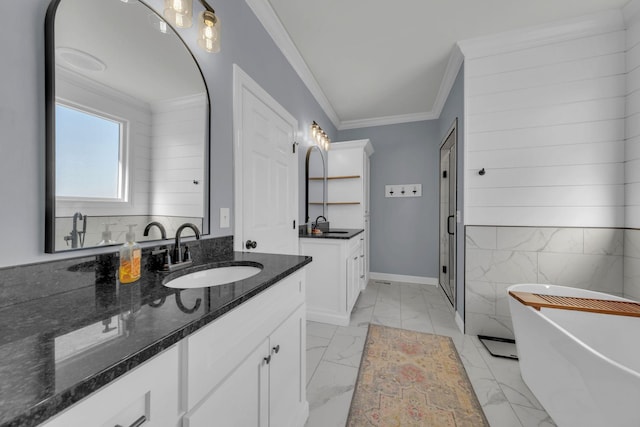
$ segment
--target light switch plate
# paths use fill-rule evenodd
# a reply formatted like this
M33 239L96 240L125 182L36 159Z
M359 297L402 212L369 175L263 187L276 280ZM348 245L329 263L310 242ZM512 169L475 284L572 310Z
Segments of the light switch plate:
M230 226L230 218L229 220L230 213L230 209L228 208L220 208L220 228L229 228Z

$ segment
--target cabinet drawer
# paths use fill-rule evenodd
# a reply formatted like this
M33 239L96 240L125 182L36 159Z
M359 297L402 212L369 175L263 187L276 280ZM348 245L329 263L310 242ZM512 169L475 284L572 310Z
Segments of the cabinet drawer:
M93 426L112 427L118 425L128 427L144 417L143 427L156 427L179 426L181 414L179 396L180 391L179 376L179 352L177 346L173 346L101 389L44 423L40 427L80 427L89 425Z
M225 378L237 365L238 361L252 350L257 342L261 342L267 336L297 308L304 303L304 271L298 271L213 322L187 338L187 410L191 409Z

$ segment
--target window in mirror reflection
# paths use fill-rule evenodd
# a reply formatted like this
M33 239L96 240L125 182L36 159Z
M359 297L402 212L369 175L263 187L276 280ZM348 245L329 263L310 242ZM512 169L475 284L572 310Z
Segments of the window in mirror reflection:
M123 183L123 172L124 132L125 122L91 112L58 104L56 106L56 196L65 199L103 199L111 201L125 201Z

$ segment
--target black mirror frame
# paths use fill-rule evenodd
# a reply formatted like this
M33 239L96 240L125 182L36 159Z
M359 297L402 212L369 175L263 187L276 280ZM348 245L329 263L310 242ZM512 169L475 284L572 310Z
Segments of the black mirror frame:
M64 251L56 251L55 242L56 199L55 194L55 179L56 175L55 164L55 107L56 103L55 84L55 18L58 6L61 0L51 0L46 13L45 20L44 42L45 50L45 240L45 253L52 253L95 249L95 247L69 249ZM210 227L211 197L210 192L211 168L211 99L208 86L203 72L195 56L176 29L172 27L175 33L191 56L201 76L205 89L207 102L204 156L205 165L204 169L204 176L203 195L205 199L203 205L203 221L201 234L206 235L210 233ZM137 0L146 7L155 12L145 1ZM166 236L170 239L174 238Z

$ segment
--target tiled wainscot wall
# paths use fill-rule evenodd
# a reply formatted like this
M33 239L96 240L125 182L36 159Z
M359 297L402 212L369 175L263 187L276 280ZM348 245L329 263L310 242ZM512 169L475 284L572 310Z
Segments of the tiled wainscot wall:
M624 234L624 296L628 298L640 301L640 230L636 229L625 229Z
M625 264L637 266L640 262L640 231L609 228L505 227L501 226L467 226L466 231L466 241L465 332L472 335L480 334L513 339L513 331L508 304L507 286L518 283L541 283L575 287L619 295L624 295L626 285L629 295L640 297L640 267L625 269Z

